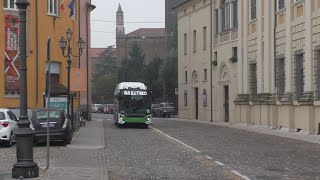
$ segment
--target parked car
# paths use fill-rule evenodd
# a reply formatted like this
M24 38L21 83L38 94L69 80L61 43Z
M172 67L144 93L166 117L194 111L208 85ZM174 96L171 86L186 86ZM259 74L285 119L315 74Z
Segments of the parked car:
M10 108L7 108L14 113L18 120L19 120L20 114L20 107L14 107ZM32 110L28 108L27 111L28 119L31 120L32 114Z
M0 144L5 146L7 147L11 147L13 142L15 141L15 137L13 131L14 129L18 128L17 123L17 119L13 112L8 109L1 108L0 111Z
M93 104L92 107L92 113L97 113L99 108L100 104Z
M100 104L98 107L97 113L104 113L104 108L107 107L107 104Z
M51 109L50 112L49 129L50 127L50 140L53 141L61 141L65 144L63 145L69 144L72 140L72 132L71 121L67 116L64 110L62 109ZM34 142L45 141L46 141L47 135L47 119L48 113L47 109L43 109L35 111L34 111L33 115L32 115L30 128L35 131L34 140Z
M159 107L161 105L159 104L152 104L151 107L151 112L153 117L155 117L156 116L155 109Z
M108 112L107 110L108 114L113 114L114 112L114 105L113 104L109 104L108 108Z
M169 117L173 115L177 115L177 112L175 108L172 103L160 103L158 108L155 108L155 113L156 117Z

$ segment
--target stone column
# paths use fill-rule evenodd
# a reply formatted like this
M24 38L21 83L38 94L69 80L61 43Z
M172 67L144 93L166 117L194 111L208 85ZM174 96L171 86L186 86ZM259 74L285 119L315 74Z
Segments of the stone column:
M248 80L249 76L248 75L248 38L248 22L249 16L248 18L249 12L249 5L248 1L250 0L244 0L243 3L244 3L242 9L244 13L243 14L243 19L242 23L243 27L243 41L241 45L242 45L243 55L243 62L242 60L243 66L243 79L242 84L243 88L243 94L249 94L248 85L249 87Z
M238 1L238 62L237 66L238 74L238 94L242 94L244 93L243 88L244 85L243 84L244 79L243 72L244 53L243 48L243 39L244 35L243 30L244 25L243 24L244 21L243 20L243 1Z
M262 2L263 1L259 0L257 2L256 0L257 15L257 19L256 23L257 29L256 33L257 37L257 54L256 58L257 66L257 93L263 93L263 70L264 72L263 65L263 59L262 40L263 42L262 35L263 35L262 30L262 19L263 13L261 8Z
M273 50L274 47L273 42L273 28L272 19L274 16L274 14L272 10L272 1L270 0L265 0L264 3L264 13L265 11L264 20L264 57L266 61L265 60L264 67L264 87L263 92L266 93L271 93L271 87L274 85L270 82L273 77L272 75L271 77L271 70L272 66Z
M314 87L313 80L313 60L312 41L312 4L311 0L306 0L308 1L304 1L305 10L305 50L305 68L304 72L305 76L304 85L304 92L309 93L313 93L313 85Z
M285 17L286 33L286 40L285 59L285 82L285 92L286 94L290 94L293 93L293 70L292 68L293 62L292 45L292 33L291 16L292 10L291 5L292 7L291 1L287 0L285 1L286 11Z

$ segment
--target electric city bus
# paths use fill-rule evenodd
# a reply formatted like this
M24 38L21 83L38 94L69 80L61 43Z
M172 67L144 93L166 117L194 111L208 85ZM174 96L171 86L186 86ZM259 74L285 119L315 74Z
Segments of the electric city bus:
M151 103L152 99L151 95L151 91L147 89L147 86L140 82L123 82L118 84L115 90L114 113L114 119L115 125L119 126L127 124L133 124L142 125L146 128L148 128L148 125L151 125Z

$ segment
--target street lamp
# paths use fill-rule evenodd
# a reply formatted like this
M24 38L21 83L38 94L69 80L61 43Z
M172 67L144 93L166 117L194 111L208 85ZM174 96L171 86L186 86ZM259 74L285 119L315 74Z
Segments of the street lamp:
M18 128L14 131L16 138L16 148L17 162L13 165L12 172L12 178L34 178L39 176L39 169L38 164L34 162L33 155L33 137L34 133L30 128L30 120L28 120L27 111L27 74L26 51L27 53L26 44L27 44L26 39L26 17L27 7L31 4L26 0L17 0L16 4L19 10L19 28L20 40L19 44L20 56L20 81L21 85L20 96L20 115L18 123L17 122Z
M67 59L68 67L67 65L68 75L68 92L67 109L67 113L69 118L71 117L70 112L70 90L70 78L71 60L71 56L75 57L79 57L82 55L82 51L85 47L85 41L83 41L81 37L77 42L79 51L79 56L75 56L72 54L72 50L70 40L71 42L73 32L72 32L70 28L68 28L68 29L66 32L66 39L63 37L60 38L59 43L59 47L61 48L62 54L63 56L69 58ZM71 119L72 129L74 129L74 123ZM67 47L67 53L65 56L65 51Z

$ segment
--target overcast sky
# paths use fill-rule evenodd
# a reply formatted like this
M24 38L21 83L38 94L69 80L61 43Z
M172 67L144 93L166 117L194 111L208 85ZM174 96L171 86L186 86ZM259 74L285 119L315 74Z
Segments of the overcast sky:
M165 0L92 0L92 4L96 5L96 9L92 12L91 21L91 37L92 35L91 46L94 48L104 48L108 46L116 44L115 40L116 24L116 12L118 8L118 4L120 3L124 14L125 28L125 32L128 33L140 28L154 28L165 27ZM163 22L161 23L128 23L130 22ZM111 22L100 22L103 21L113 21Z

